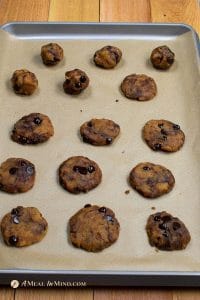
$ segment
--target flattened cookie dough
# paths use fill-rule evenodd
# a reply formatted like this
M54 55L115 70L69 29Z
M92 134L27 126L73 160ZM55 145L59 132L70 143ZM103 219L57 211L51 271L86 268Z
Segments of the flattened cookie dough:
M89 121L84 123L80 128L80 133L82 137L84 142L97 146L109 145L113 143L114 139L119 135L120 131L120 126L113 121L112 120L104 119L92 119Z
M157 87L155 82L154 79L146 75L142 74L133 74L126 76L121 84L121 89L125 96L130 99L141 101L147 101L152 99L156 96L157 92Z
M119 238L120 225L118 221L115 216L114 212L110 209L106 207L100 207L96 205L91 206L88 203L85 207L78 211L75 215L70 218L69 223L69 236L71 241L73 245L79 248L85 249L87 251L93 252L97 252L102 250L108 247L118 240L118 236Z
M83 192L87 192L91 190L100 184L102 178L102 174L101 170L97 164L97 163L93 161L86 157L80 156L75 156L69 158L60 165L59 170L59 179L60 183L63 187L63 188L72 193L77 194Z
M1 164L0 169L0 190L4 191L8 193L21 193L26 192L32 188L34 184L35 178L35 166L29 161L25 159L21 158L9 158Z
M63 84L63 88L65 92L65 93L75 95L79 94L88 87L89 83L89 78L85 72L79 69L73 69L75 70L67 71L65 74L65 80Z
M179 125L176 124L166 120L149 120L145 125L143 129L143 137L146 142L151 149L155 151L159 151L174 152L178 151L183 145L185 140L185 136L183 131L181 130Z
M120 49L116 47L112 46L106 46L95 52L93 60L96 65L97 66L106 69L111 69L115 67L120 61L122 56L122 53Z
M137 191L142 195L147 198L156 198L170 192L172 189L175 183L175 179L173 175L170 170L169 170L163 166L147 162L142 162L144 163L140 163L133 168L130 173L129 178L130 185Z
M58 64L63 58L63 50L61 46L56 43L48 43L50 44L43 45L41 48L41 55L43 63L48 66L53 66Z
M51 121L48 116L45 115L40 113L32 113L28 115L23 117L15 123L11 135L12 140L20 144L26 145L29 144L36 144L46 142L50 137L54 135L54 129Z
M154 68L159 69L165 70L169 69L174 62L175 56L175 55L168 47L164 45L165 46L160 46L154 49L151 54L150 58L151 62L154 67Z
M1 222L1 230L3 238L5 242L8 246L21 247L30 245L38 242L42 240L46 234L48 228L48 224L38 209L34 207L25 207L19 206L14 208L8 213L4 216Z
M164 211L162 212L158 212L154 214L149 216L146 226L146 230L149 240L150 245L155 247L161 250L168 250L168 251L185 249L191 239L189 231L181 220Z
M16 94L25 95L31 95L34 93L38 86L38 81L35 74L25 69L20 69L22 70L16 70L13 74L11 79L13 90L14 90Z

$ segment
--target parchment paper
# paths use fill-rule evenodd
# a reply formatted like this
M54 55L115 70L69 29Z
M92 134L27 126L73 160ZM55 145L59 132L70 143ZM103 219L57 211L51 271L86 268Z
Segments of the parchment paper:
M21 268L32 269L77 270L129 270L152 271L156 270L183 271L200 271L200 171L199 166L200 144L200 116L199 77L196 54L191 33L166 41L162 40L84 40L78 41L62 40L57 42L64 48L65 60L57 66L50 68L43 65L40 58L40 47L48 42L47 40L18 40L0 31L0 138L0 158L1 162L10 157L21 157L32 161L36 167L36 181L33 189L24 194L10 195L0 191L0 217L18 205L37 207L48 221L49 227L47 235L40 243L24 248L15 248L6 246L1 237L0 244L0 268L5 269ZM67 224L70 217L87 203L107 206L114 210L121 225L119 240L112 246L99 253L90 253L72 246L67 239ZM192 239L186 250L170 252L157 251L149 245L145 229L146 221L149 215L164 210L180 218L189 229ZM73 195L62 189L57 180L57 169L62 161L73 155L82 155L96 161L102 169L103 175L102 183L98 187L87 194ZM164 165L172 171L177 181L171 193L154 200L149 200L142 197L129 186L127 178L132 167L143 160ZM179 124L186 134L186 140L182 149L175 153L165 153L153 152L141 138L141 130L146 121L153 119L167 119ZM22 116L33 112L40 112L48 115L54 124L55 134L47 143L35 146L23 146L13 142L9 136L14 123ZM110 147L96 147L83 143L79 135L79 125L93 117L112 119L121 126L121 135ZM142 103L126 99L121 93L119 87L123 78L132 73L143 73L153 77L158 85L158 94L152 101ZM11 88L10 79L14 70L25 68L35 73L39 81L39 90L30 97L17 96ZM64 94L62 87L65 71L77 68L87 71L90 81L89 88L77 97ZM93 65L92 58L95 51L107 44L119 46L123 53L123 58L119 65L113 70L100 69ZM148 59L153 48L166 43L176 54L176 61L170 70L166 72L155 70L150 64ZM125 194L125 190L130 190L130 194Z

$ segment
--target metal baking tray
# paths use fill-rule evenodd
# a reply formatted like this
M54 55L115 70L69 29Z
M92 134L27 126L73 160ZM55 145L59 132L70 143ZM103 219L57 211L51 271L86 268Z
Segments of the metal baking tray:
M190 26L183 24L166 24L158 23L154 24L146 23L74 23L16 22L4 24L1 28L18 39L31 40L59 40L76 39L74 40L94 39L107 40L105 39L120 40L136 39L139 40L153 40L166 41L188 32L192 32L193 40L193 45L196 50L196 58L199 63L200 46L197 33ZM10 285L12 280L17 280L21 286L52 286L69 287L102 286L200 286L200 272L195 272L143 271L114 271L66 270L62 271L52 270L13 269L5 270L0 269L0 285Z

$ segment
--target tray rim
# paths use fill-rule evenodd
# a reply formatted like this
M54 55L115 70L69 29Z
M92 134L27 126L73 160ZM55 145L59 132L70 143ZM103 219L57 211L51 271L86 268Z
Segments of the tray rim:
M20 281L20 283L25 280L30 280L36 282L42 282L46 284L48 280L55 281L58 279L64 281L72 282L73 281L82 281L86 282L86 286L162 286L177 286L200 287L200 271L123 271L115 270L117 271L99 270L49 270L17 269L0 269L0 285L9 285L11 280L15 279ZM186 29L188 31L192 32L194 42L197 52L197 57L200 58L200 47L199 38L197 33L192 26L184 23L148 23L140 22L142 23L134 22L40 22L13 21L15 22L8 22L0 26L1 29L9 33L10 33L7 29L12 26L27 25L39 25L43 26L54 25L67 26L71 25L80 26L97 26L101 27L106 26L120 26L148 28L149 27L155 28L161 26L161 28L168 27L178 27Z

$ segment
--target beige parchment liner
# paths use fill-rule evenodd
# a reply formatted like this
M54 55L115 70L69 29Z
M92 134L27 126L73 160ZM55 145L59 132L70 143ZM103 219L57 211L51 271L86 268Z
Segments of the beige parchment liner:
M191 32L170 40L85 40L78 41L62 40L58 41L64 49L65 55L64 61L56 67L48 68L43 65L40 58L40 48L48 40L18 40L0 31L0 140L0 158L1 162L10 157L20 157L28 159L35 164L37 173L35 187L27 193L15 195L0 192L0 217L18 205L37 207L47 219L49 226L47 235L40 243L24 248L18 249L6 246L0 239L0 269L10 269L96 270L183 271L200 271L200 170L199 166L200 148L200 105L198 64ZM107 206L114 210L121 225L119 240L112 246L99 253L90 253L72 246L67 240L67 222L70 217L87 203ZM145 230L147 217L154 212L163 210L167 211L183 220L190 232L192 239L186 250L170 252L158 251L149 245ZM101 185L87 194L73 195L62 189L57 182L57 169L62 161L73 155L84 155L96 161L102 169L103 177ZM172 192L155 200L147 200L131 189L127 182L128 175L133 166L142 161L148 161L164 165L172 171L176 180L176 184ZM179 124L186 134L185 144L181 150L172 154L154 152L145 144L141 137L141 130L146 121L164 118ZM13 142L9 137L9 133L14 123L21 117L32 112L40 112L48 115L55 126L55 135L45 144L34 146L23 146ZM79 125L93 117L114 119L121 127L121 134L111 147L95 147L82 142L79 136ZM142 103L126 99L119 90L120 83L127 74L144 73L154 78L158 87L158 94L152 101ZM39 82L39 90L30 97L22 97L15 95L10 86L10 79L14 70L26 67L37 75ZM108 44L119 46L123 53L123 59L114 70L105 70L95 67L92 62L93 53L101 47ZM84 69L90 78L90 87L78 96L71 96L64 93L62 87L65 72L74 68ZM176 53L176 62L169 71L164 72L153 69L148 60L150 54L153 48L166 43ZM126 189L130 189L130 194L125 194Z

